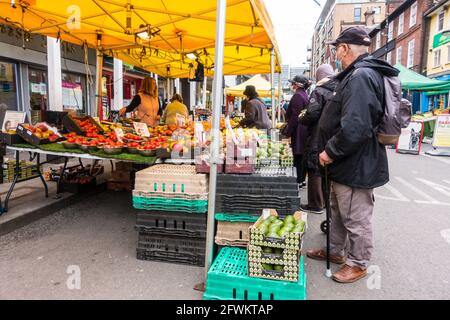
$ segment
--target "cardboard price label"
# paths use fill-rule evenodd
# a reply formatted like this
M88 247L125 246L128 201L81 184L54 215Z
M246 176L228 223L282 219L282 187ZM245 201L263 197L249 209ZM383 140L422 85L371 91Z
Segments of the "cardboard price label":
M133 122L133 125L136 132L139 136L146 137L150 137L150 133L148 127L145 123L137 122Z
M182 115L177 113L176 116L177 125L180 127L185 125L186 121L186 118Z
M124 133L122 129L121 128L117 128L115 129L114 130L114 131L116 135L119 142L123 142Z

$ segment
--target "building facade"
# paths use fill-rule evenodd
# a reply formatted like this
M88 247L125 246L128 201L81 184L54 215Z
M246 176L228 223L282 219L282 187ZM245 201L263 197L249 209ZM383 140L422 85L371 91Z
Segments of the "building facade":
M321 14L316 24L312 42L311 65L311 75L313 76L318 67L324 63L328 63L334 66L334 59L326 42L335 38L345 29L352 26L364 26L369 29L380 23L385 18L386 12L386 3L396 3L399 1L373 0L328 0L325 4Z
M426 12L424 18L425 22L425 45L423 54L424 58L424 73L429 77L439 80L450 81L450 0L443 0L435 4ZM426 92L424 98L427 104L428 110L437 109L443 110L448 109L450 105L449 92L442 91L440 92Z

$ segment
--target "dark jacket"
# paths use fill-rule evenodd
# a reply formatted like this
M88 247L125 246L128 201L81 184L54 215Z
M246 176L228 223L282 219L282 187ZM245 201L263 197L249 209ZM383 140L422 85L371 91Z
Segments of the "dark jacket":
M306 112L302 112L299 118L299 123L308 127L305 148L305 155L304 164L306 168L312 171L317 175L321 175L319 160L319 134L319 128L318 124L324 108L326 104L333 95L333 93L338 83L336 79L330 79L326 78L317 84L315 90L311 93Z
M269 118L266 105L258 98L254 98L246 102L245 107L245 117L240 124L245 127L255 127L258 129L266 129L268 130L272 128L271 122Z
M398 76L399 71L384 61L372 58L368 54L364 54L336 77L339 83L330 101L324 109L319 123L320 145L321 150L325 149L327 153L334 161L329 167L329 173L331 180L351 187L369 189L379 187L387 183L389 179L388 161L385 146L378 143L376 132L376 127L380 122L383 115L384 101L384 87L383 76Z
M308 96L306 92L302 89L298 89L296 93L293 96L290 102L286 114L287 124L287 136L291 138L292 142L293 155L303 155L307 132L307 127L299 123L298 118L301 111L307 107L308 101Z

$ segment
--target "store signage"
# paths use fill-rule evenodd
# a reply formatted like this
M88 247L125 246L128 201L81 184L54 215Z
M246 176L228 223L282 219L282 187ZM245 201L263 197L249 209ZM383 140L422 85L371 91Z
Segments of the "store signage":
M450 148L450 115L441 115L437 116L435 127L433 141L433 147L437 148L440 147L446 148Z
M133 122L133 125L136 132L139 136L146 137L150 137L150 133L147 124L140 122Z
M17 128L18 124L26 122L25 121L26 114L25 112L11 111L7 110L5 114L2 125L2 130L3 132L7 132L10 130L14 130Z
M397 152L400 153L420 154L421 145L422 141L423 133L423 122L416 122L412 121L407 128L402 129L402 132L397 145Z
M450 36L445 36L441 33L434 35L433 45L433 49L434 49L450 42Z

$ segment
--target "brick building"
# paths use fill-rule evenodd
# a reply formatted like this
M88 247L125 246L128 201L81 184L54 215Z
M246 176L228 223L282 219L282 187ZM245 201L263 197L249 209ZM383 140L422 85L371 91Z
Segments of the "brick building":
M394 65L398 63L403 65L418 73L422 73L425 66L422 57L422 53L424 49L425 38L424 17L425 12L433 5L433 0L406 0L375 28L370 33L372 43L370 51L374 57L385 59L390 63Z

